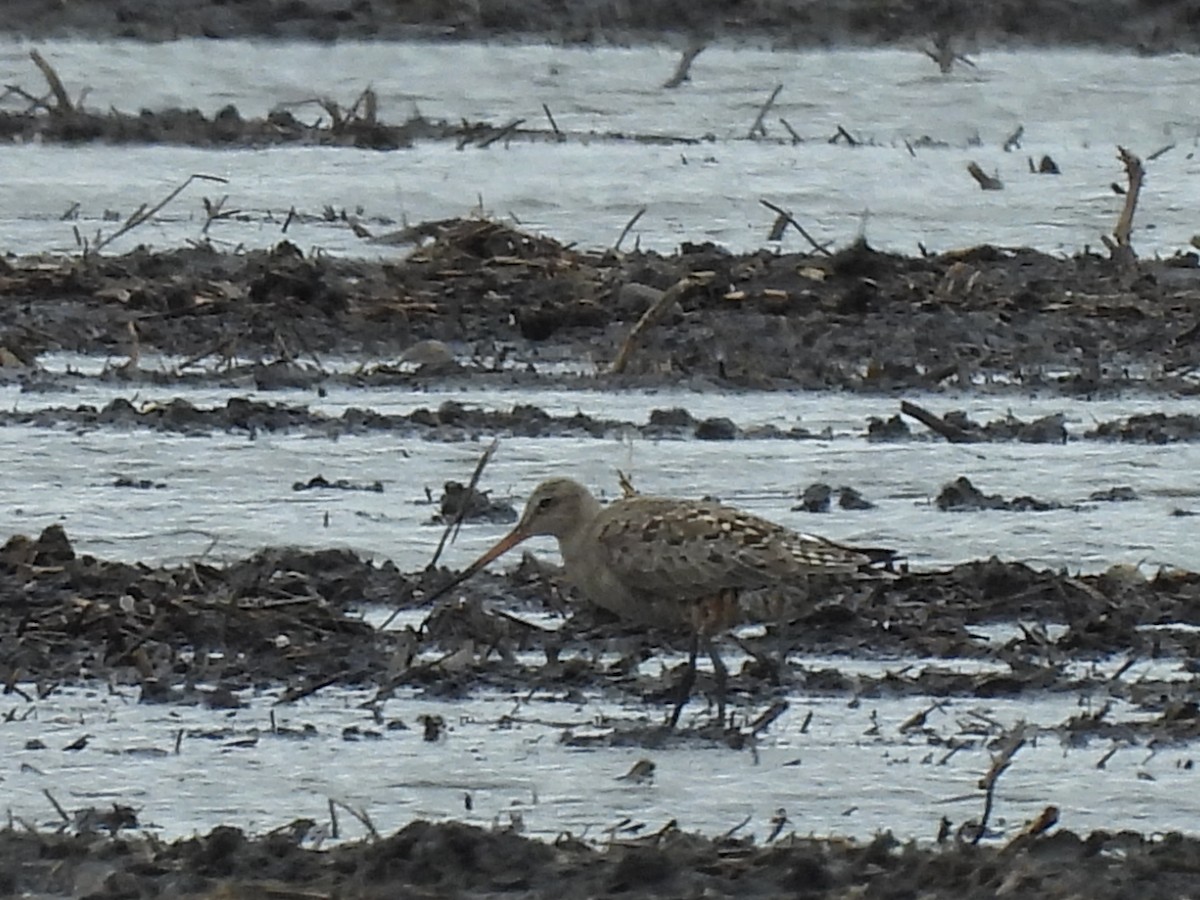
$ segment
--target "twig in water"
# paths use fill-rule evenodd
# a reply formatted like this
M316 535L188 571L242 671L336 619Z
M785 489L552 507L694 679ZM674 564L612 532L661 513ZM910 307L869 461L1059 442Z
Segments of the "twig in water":
M752 821L753 814L747 814L745 818L726 831L722 837L723 840L729 840L739 831Z
M499 446L499 439L495 437L491 443L480 456L464 494L464 500L461 504L452 522L448 523L445 529L433 556L427 568L435 568L448 538L451 543L457 538L470 506L469 499L473 496L485 468Z
M648 208L643 206L636 212L626 224L613 247L614 251L619 251L621 244L635 225L646 212Z
M152 218L173 200L194 181L199 180L213 181L224 184L228 183L228 179L222 177L203 174L193 173L158 203L148 209L144 203L132 214L128 218L119 229L106 237L99 239L90 249L92 253L97 252L120 237L136 228Z
M543 102L542 107L551 127L557 141L562 142L566 140L565 136L560 130L547 104Z
M338 819L336 811L336 803L332 798L328 798L328 805L331 823L331 830L330 834L331 838L335 840L339 839L340 835Z
M525 122L525 118L518 118L507 124L496 133L477 145L478 149L486 149L495 143L508 137L521 125Z
M756 118L747 135L747 139L752 140L759 136L766 138L767 134L764 123L764 118L774 104L777 98L783 89L783 85L779 84L775 88L767 100L760 109Z
M690 80L690 68L696 57L706 48L706 43L697 42L689 45L682 53L681 58L673 74L662 86L665 89L677 88L685 82Z
M426 568L431 570L436 566L442 552L448 541L451 542L456 538L470 506L470 499L474 494L487 464L499 446L499 438L494 438L490 445L484 450L477 463L470 480L465 490L457 513L453 520L446 525L432 559ZM400 613L401 609L397 607L375 630L381 632L387 629ZM435 597L450 589L456 582L452 581L435 593Z
M783 125L790 135L792 140L792 144L795 145L802 143L803 139L790 124L786 119L780 117L779 121Z
M1007 770L1016 754L1026 743L1024 723L1019 723L1008 736L1001 752L994 757L990 769L979 782L979 787L985 791L985 802L978 829L969 843L977 845L984 836L993 808L996 785L1000 776Z
M972 161L967 166L967 170L979 185L982 190L993 191L1002 190L1004 186L1002 180L996 175L988 175L976 162Z
M910 401L901 401L901 413L914 418L936 433L944 437L951 443L972 443L977 442L979 438L954 424Z
M859 145L860 141L852 136L841 124L838 124L836 133L828 140L831 145L843 141L849 146L853 147Z
M331 800L331 810L334 804L340 806L348 812L362 824L368 831L373 841L378 841L380 836L367 813L363 810L356 809L344 802Z

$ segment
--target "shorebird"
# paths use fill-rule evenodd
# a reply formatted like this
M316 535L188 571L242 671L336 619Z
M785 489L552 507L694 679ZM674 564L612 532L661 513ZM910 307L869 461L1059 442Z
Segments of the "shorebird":
M557 538L567 580L584 599L630 623L672 630L689 629L691 638L688 666L668 726L674 728L694 686L697 656L701 645L712 660L717 690L718 717L724 725L727 671L717 652L712 638L732 626L739 591L785 585L813 574L858 573L894 559L892 551L849 547L815 535L797 532L763 518L717 502L634 495L602 505L585 486L569 478L552 478L536 486L515 528L428 599L441 596L523 541L538 535Z

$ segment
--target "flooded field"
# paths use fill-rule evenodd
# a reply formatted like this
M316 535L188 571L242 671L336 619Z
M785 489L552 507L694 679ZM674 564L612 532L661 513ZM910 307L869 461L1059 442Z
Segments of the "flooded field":
M341 146L215 147L26 139L1 153L0 453L6 476L0 519L0 779L7 796L0 893L103 897L169 895L395 896L415 884L449 896L607 894L750 896L861 890L892 877L934 896L996 894L1118 896L1144 876L1171 897L1200 860L1195 662L1200 650L1200 359L1193 233L1199 121L1177 103L1196 82L1193 59L1071 51L990 51L944 78L918 49L775 52L707 47L682 90L663 90L676 49L450 44L91 43L72 39L36 45L89 109L237 108L248 119L287 109L312 122L371 85L381 118L538 124L486 147L431 137L388 153ZM704 658L677 730L662 727L685 682L688 634L617 619L571 593L552 538L537 538L436 602L427 598L504 534L540 480L569 474L612 502L625 475L638 492L685 499L711 497L798 531L900 554L890 573L820 573L740 597L739 616L717 639L729 671L730 721L715 720L720 673ZM1142 261L1120 266L1100 249L1122 205L1118 143L1148 160L1133 241ZM468 520L436 561L448 481L466 482L492 439L500 440L478 484L506 515ZM99 254L94 242L196 172L227 179L197 184ZM41 87L25 42L0 44L0 83ZM828 248L767 236L775 215L759 199L785 207ZM972 160L1006 180L1005 191L981 193L964 168ZM784 87L759 139L746 133L776 83ZM370 236L443 219L399 244ZM213 47L259 64L213 66ZM1042 154L1058 161L1061 177L1030 172ZM3 110L21 112L31 100L10 90Z
M818 241L842 245L863 233L878 248L909 254L989 243L1067 253L1098 246L1122 207L1109 184L1124 181L1115 146L1126 145L1144 157L1173 146L1153 161L1138 212L1136 244L1146 255L1183 250L1193 234L1200 119L1174 101L1196 87L1191 57L1134 58L1093 51L990 52L946 78L917 50L841 50L795 53L712 47L697 59L691 81L675 92L661 90L678 54L667 47L576 49L529 45L337 44L326 47L225 42L221 53L258 60L256 67L212 67L208 43L184 41L166 45L38 43L74 91L88 89L84 105L99 110L197 108L210 118L230 103L244 116L263 116L280 104L307 122L329 118L312 99L329 97L347 108L368 84L377 93L380 120L398 125L413 116L548 128L543 103L569 141L512 139L483 149L437 141L390 153L340 148L208 149L154 146L10 147L0 158L7 199L0 221L0 245L12 252L75 251L74 231L108 234L142 203L154 204L193 172L223 177L227 184L197 184L147 224L111 246L115 252L146 242L169 247L207 238L226 248L269 246L280 240L291 209L299 212L285 235L306 249L376 257L396 252L356 237L342 221L325 221L325 208L353 213L376 235L409 223L467 215L474 209L588 248L611 246L638 208L646 209L625 244L668 252L684 241L712 240L739 252L764 246L774 216L758 203L764 198L793 211ZM0 44L0 78L41 90L25 43ZM757 113L776 85L784 85L767 121L768 140L746 140ZM1006 181L1006 191L982 193L965 170L971 160ZM238 213L205 226L203 196ZM1031 175L1028 161L1056 159L1060 176ZM858 147L829 142L840 125L857 137ZM604 135L659 135L681 142L615 140ZM798 234L787 233L783 248L808 248ZM1022 138L1010 153L1003 146L1020 127ZM804 140L793 144L782 119Z

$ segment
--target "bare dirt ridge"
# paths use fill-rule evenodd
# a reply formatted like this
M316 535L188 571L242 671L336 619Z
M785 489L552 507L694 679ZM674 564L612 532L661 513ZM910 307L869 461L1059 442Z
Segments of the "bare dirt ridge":
M401 260L385 262L307 256L286 240L267 252L226 253L205 247L110 256L87 252L67 259L0 259L0 375L36 383L38 354L55 350L130 356L119 377L138 378L137 353L154 351L219 368L239 363L314 362L329 354L396 359L419 341L439 341L457 348L457 356L487 362L465 368L443 358L422 368L426 377L492 377L512 359L524 364L499 376L516 382L538 377L536 360L591 359L598 373L586 380L594 387L665 384L753 389L837 389L884 392L949 389L1043 391L1089 396L1133 389L1195 394L1200 360L1200 273L1194 253L1127 267L1090 253L1068 258L986 246L926 257L904 257L875 251L862 240L829 255L761 251L738 255L709 244L683 244L677 253L584 251L489 220L451 220L423 230L434 236ZM621 374L608 373L635 323L673 287L678 301L657 312L658 324L643 331ZM294 368L255 371L292 385ZM550 375L555 384L579 383L570 376Z
M222 827L203 835L167 844L143 837L0 830L0 893L34 892L109 900L161 897L251 898L272 897L338 898L459 897L467 898L682 897L920 897L931 898L1018 897L1163 898L1188 896L1200 867L1200 841L1174 833L1150 840L1138 834L1097 832L1083 838L1069 831L1022 835L1000 849L950 841L938 846L901 843L886 833L863 843L800 837L789 831L768 841L740 835L708 838L682 833L668 824L654 834L634 839L614 837L602 848L564 834L551 845L502 830L487 831L467 824L414 821L393 835L344 844L323 852L298 845L315 823L299 820L264 837L248 838L238 829Z
M545 0L309 0L243 0L237 3L213 0L182 4L161 0L77 0L49 3L38 0L8 0L0 11L0 30L24 37L75 36L161 41L185 37L230 38L238 37L330 41L340 39L548 39L572 43L587 43L724 38L785 47L815 47L852 43L872 45L917 42L943 32L988 44L1083 45L1131 48L1144 52L1194 52L1200 44L1195 5L1187 0L1004 0L983 4L966 0L940 0L930 3L913 0L799 0L753 3L742 0L713 0L685 4L664 0L629 3L606 0L558 4Z

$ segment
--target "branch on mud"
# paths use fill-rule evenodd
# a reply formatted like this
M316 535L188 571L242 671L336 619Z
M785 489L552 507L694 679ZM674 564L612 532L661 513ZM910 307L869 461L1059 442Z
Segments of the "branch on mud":
M692 42L682 53L681 58L672 76L661 86L665 89L673 89L690 80L690 69L695 59L707 46L704 42Z
M648 209L643 206L636 212L626 224L613 247L613 251L619 251L622 243L632 229Z
M30 57L43 74L55 99L55 105L48 108L51 115L65 116L73 113L75 109L60 78L52 65L35 49L30 51Z
M330 132L334 134L343 134L351 126L359 124L373 126L377 124L378 98L373 89L368 86L358 96L350 108L343 113L340 104L331 97L316 97L294 102L277 104L276 110L294 109L307 105L317 105L330 117Z
M707 284L713 276L708 273L692 273L668 289L663 294L641 317L631 330L610 367L609 374L620 374L624 372L634 351L638 346L642 335L661 320L672 306L693 290Z
M128 217L121 227L103 239L97 232L95 243L89 247L86 239L81 239L76 229L76 240L82 244L83 255L98 252L118 238L128 233L151 219L196 180L204 180L227 184L229 179L217 176L193 173L158 203L150 208L144 203Z
M779 240L786 225L790 224L802 235L817 252L829 256L833 255L828 247L817 242L795 219L789 211L765 199L760 199L759 203L777 214L777 219L770 233L769 240Z
M1123 267L1134 267L1138 261L1131 243L1132 224L1145 173L1142 161L1124 147L1118 146L1118 158L1124 165L1128 182L1124 205L1111 237L1102 234L1101 239L1109 251L1112 261Z
M366 811L355 808L343 801L336 800L328 797L331 814L333 814L335 806L339 806L348 812L366 828L373 842L374 841L379 841L380 837L379 833Z
M770 110L783 89L783 85L779 84L775 88L764 104L761 107L756 118L747 135L747 139L753 140L759 137L766 137L767 134L764 123L764 118Z

